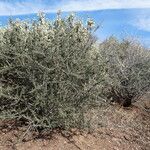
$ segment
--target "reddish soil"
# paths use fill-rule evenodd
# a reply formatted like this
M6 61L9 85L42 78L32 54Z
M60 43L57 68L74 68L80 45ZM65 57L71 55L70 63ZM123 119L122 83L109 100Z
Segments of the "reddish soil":
M150 148L150 111L149 113L150 107L150 97L145 101L143 101L142 105L137 104L127 109L116 106L111 106L103 113L102 118L97 118L98 117L97 113L92 110L90 114L92 117L91 121L94 128L97 123L97 129L90 131L90 130L82 132L75 129L73 129L69 132L65 131L53 131L53 133L43 133L43 136L39 137L36 132L27 132L27 127L19 127L19 125L14 124L14 121L0 121L0 150L149 150ZM97 120L99 119L99 123Z

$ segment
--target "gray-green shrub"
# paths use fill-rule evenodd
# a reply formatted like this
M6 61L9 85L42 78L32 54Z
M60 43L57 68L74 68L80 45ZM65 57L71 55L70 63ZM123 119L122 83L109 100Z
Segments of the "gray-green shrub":
M81 127L84 123L84 117L85 107L90 106L90 101L96 100L96 96L93 93L95 83L89 82L94 79L94 71L92 68L93 61L91 60L90 53L94 47L95 41L91 34L91 33L94 28L90 21L85 25L73 15L70 15L66 18L62 19L59 13L56 19L54 22L48 20L40 13L38 20L31 23L16 21L10 21L9 25L0 32L0 81L1 85L0 98L0 116L6 118L12 118L23 119L34 126L41 127L55 128L58 127L62 128L75 127Z
M149 90L150 90L150 52L139 44L138 42L132 40L124 39L123 41L119 42L116 38L112 37L109 38L99 45L99 52L103 61L103 63L105 67L105 78L103 83L103 87L102 94L107 98L113 100L111 101L116 101L125 106L129 106L132 102L133 101L137 100L140 96L144 94Z

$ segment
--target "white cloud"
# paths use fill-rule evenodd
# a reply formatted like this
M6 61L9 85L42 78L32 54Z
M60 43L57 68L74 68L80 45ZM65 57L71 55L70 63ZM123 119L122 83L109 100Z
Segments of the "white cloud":
M145 31L149 31L150 33L150 16L144 18L140 18L136 24L136 26L140 29Z
M0 15L13 15L24 14L37 13L38 11L51 12L55 12L59 9L61 9L63 11L88 11L106 9L113 9L132 8L150 8L150 0L63 0L59 1L49 0L49 4L48 6L48 0L46 0L47 3L44 3L44 0L33 0L31 1L27 0L25 1L22 0L17 2L7 1L1 1L0 4Z
M93 10L108 9L114 9L131 8L150 8L150 0L79 0L81 1L77 0L71 0L66 3L66 4L61 6L62 10L70 11L74 10L72 11L89 11Z
M33 2L31 1L13 2L15 3L9 2L3 2L5 1L0 2L0 14L1 16L6 15L13 15L26 14L35 13L39 11L44 11L46 7L47 6L43 3L40 3L40 1L36 0L38 2L36 3L35 4L35 0Z
M135 18L131 23L132 25L141 30L150 32L150 11L146 11L144 12L143 12L135 17Z

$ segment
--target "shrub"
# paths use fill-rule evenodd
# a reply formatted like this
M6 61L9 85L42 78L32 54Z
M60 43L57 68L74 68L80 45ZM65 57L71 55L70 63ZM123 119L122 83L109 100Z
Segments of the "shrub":
M30 23L18 21L10 21L7 27L0 29L0 112L0 118L11 118L20 120L20 119L37 128L48 128L52 129L57 128L65 128L76 127L80 128L86 126L86 120L84 116L86 116L90 109L101 104L105 103L108 98L119 103L124 106L128 106L141 95L150 89L150 52L145 49L136 42L132 42L128 40L124 40L120 42L111 37L99 45L92 34L95 29L93 22L89 20L86 25L72 14L63 19L59 13L54 21L50 21L45 18L43 14L40 14L37 20Z
M128 106L131 105L132 101L138 100L139 97L144 94L149 90L150 90L150 52L141 46L138 42L130 40L124 39L123 41L119 42L116 38L112 37L109 38L102 43L101 43L99 47L102 60L105 67L106 75L105 74L105 79L103 83L103 88L102 92L103 96L107 98L117 102L124 106Z
M9 25L0 32L0 80L1 84L0 103L1 107L0 112L1 117L22 119L33 125L35 127L40 127L44 128L47 127L52 129L58 127L58 128L81 127L84 123L83 113L85 112L85 107L89 106L90 101L95 100L95 96L92 92L94 89L95 83L89 82L94 79L94 71L92 68L93 61L91 60L90 53L94 47L95 41L91 34L93 27L90 20L85 27L82 22L71 15L66 18L62 19L58 13L56 20L52 22L48 20L41 14L40 14L37 21L30 23L18 21L10 21Z

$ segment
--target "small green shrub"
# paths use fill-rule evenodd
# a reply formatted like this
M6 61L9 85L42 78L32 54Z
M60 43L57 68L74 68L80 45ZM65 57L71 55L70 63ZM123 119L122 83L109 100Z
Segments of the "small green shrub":
M105 79L103 83L103 88L102 93L107 99L111 99L112 101L116 101L123 105L124 106L129 106L132 102L133 101L137 100L140 96L144 94L149 90L150 90L150 52L143 48L139 43L135 41L127 40L126 39L121 42L114 38L115 37L111 37L102 43L101 43L99 47L102 60L105 67L106 74L105 75Z

